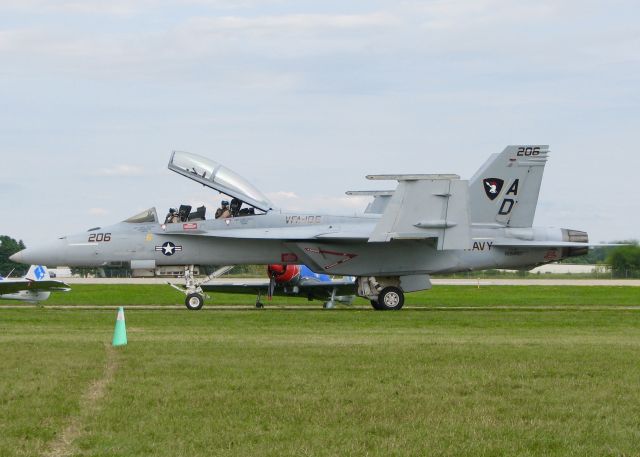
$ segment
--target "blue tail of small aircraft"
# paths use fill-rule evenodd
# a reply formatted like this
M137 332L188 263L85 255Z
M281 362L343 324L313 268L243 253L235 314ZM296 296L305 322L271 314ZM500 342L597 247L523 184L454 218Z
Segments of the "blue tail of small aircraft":
M300 276L303 278L313 278L321 282L331 282L331 279L329 275L323 274L319 274L314 272L305 265L300 265Z

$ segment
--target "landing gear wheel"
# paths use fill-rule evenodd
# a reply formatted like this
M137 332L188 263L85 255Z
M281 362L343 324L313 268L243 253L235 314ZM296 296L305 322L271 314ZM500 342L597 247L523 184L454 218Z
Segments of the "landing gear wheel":
M258 309L262 309L264 308L264 304L262 302L258 301L257 301L255 305L256 308Z
M375 310L382 310L378 301L376 300L370 300L370 302L372 306Z
M187 295L185 302L187 309L192 310L199 310L203 307L204 303L204 298L201 294L197 293L192 293Z
M380 293L378 297L378 305L380 310L398 310L402 308L404 303L404 294L400 288L394 287L385 287Z

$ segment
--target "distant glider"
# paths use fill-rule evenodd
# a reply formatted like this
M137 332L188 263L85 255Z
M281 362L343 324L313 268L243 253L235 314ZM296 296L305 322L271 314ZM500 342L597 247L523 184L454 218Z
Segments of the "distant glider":
M19 278L4 278L0 276L0 299L17 300L31 302L38 302L48 299L52 291L67 291L71 290L67 284L61 281L51 280L48 270L44 266L36 265L32 265L29 270L26 276Z

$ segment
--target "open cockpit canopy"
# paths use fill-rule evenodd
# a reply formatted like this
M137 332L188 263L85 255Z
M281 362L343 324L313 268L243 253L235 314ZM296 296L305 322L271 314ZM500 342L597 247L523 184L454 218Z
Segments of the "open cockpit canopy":
M242 177L231 170L212 160L192 153L180 151L173 151L168 168L173 171L197 182L243 202L260 210L266 212L272 209L272 204L266 196L246 180Z

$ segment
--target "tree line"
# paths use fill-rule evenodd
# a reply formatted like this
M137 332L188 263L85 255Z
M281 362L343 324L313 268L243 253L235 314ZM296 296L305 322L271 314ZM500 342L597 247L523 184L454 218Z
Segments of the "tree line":
M8 258L13 254L25 248L25 245L22 240L18 241L8 236L0 235L0 275L8 275L13 271L12 276L24 276L28 270L28 266L13 262Z

